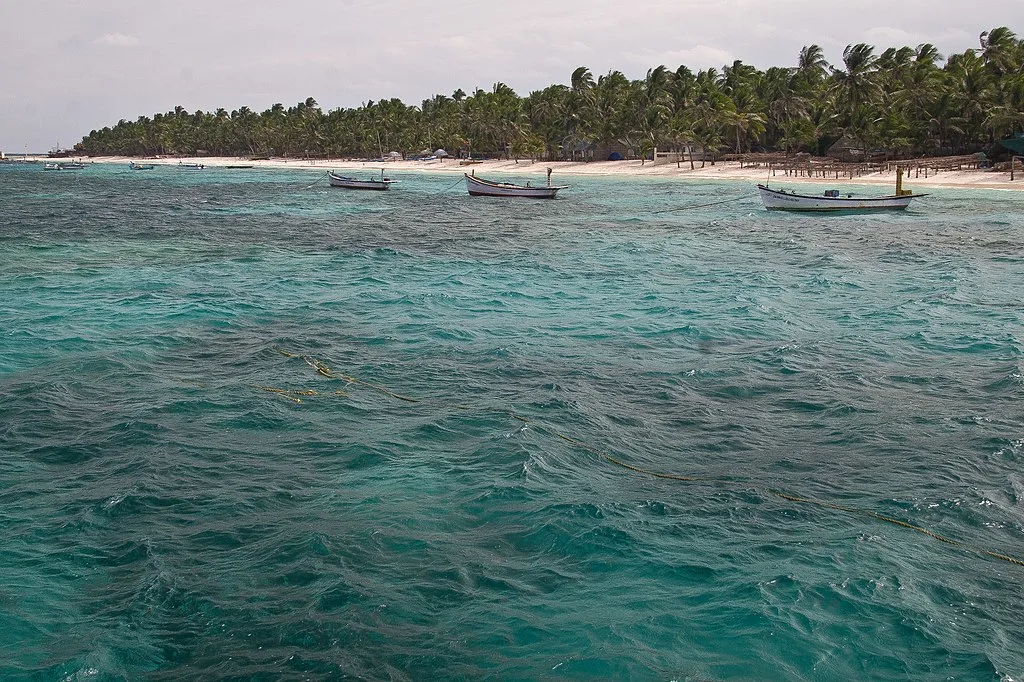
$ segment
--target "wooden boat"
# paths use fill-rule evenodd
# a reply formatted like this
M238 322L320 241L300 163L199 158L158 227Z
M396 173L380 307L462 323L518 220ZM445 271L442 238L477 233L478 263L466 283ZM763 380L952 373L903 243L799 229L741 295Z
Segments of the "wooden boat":
M201 170L205 168L204 164L194 163L183 163L179 162L178 166L185 170Z
M558 191L568 186L554 186L550 184L551 169L547 171L547 185L531 186L529 182L525 185L519 185L511 183L487 181L472 174L464 174L468 191L471 196L510 197L517 197L547 199L554 199Z
M62 163L48 162L44 164L44 170L80 170L85 168L85 164L80 162L70 162Z
M896 194L879 197L863 197L850 194L843 195L837 190L828 190L823 195L817 196L798 194L792 191L771 189L765 185L757 184L763 204L767 210L777 210L801 212L864 212L884 210L905 210L913 199L928 195L924 194L914 194L909 190L902 190L902 169L897 169Z
M338 175L332 171L328 171L329 186L347 189L374 190L382 191L390 189L388 188L397 181L384 177L382 169L380 179L374 178L364 180Z
M130 162L129 167L132 170L154 170L154 164L138 164L134 162Z

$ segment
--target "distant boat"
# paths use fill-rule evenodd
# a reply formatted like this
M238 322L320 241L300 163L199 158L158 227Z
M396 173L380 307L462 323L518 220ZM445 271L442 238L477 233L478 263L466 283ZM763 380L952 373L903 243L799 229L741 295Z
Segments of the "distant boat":
M129 167L132 170L154 170L154 164L138 164L134 162L130 162Z
M224 166L227 169L250 169L254 167L253 165L228 165Z
M464 174L468 191L471 196L506 197L518 197L544 199L554 199L559 190L568 188L565 186L554 186L550 184L551 169L548 169L548 185L532 186L528 181L526 185L519 185L511 183L491 181L476 177L475 174Z
M179 162L178 166L185 170L201 170L205 168L204 164L194 163L183 163Z
M898 169L897 174L896 191L894 195L875 197L864 197L849 193L844 195L838 190L829 190L818 196L799 194L792 191L771 189L765 185L757 184L763 204L767 210L776 210L800 212L866 212L884 210L905 210L913 199L926 196L926 194L914 194L910 191L902 189L902 169Z
M332 171L328 172L330 186L335 187L348 189L375 190L381 191L390 189L388 188L397 181L384 177L382 170L380 179L373 178L364 180L338 175Z
M80 170L85 168L85 164L80 162L72 162L62 163L48 162L44 164L44 170Z

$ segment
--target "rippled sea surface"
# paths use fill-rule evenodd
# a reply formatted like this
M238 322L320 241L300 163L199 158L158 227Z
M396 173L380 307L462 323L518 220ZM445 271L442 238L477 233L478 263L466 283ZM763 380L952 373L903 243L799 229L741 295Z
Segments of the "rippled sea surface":
M812 216L767 213L748 184L564 177L571 188L549 202L470 198L454 176L408 174L388 193L331 190L313 171L128 169L98 164L78 172L0 165L0 679L276 679L1024 680L1024 567L993 554L1024 559L1024 193L939 189L902 215Z

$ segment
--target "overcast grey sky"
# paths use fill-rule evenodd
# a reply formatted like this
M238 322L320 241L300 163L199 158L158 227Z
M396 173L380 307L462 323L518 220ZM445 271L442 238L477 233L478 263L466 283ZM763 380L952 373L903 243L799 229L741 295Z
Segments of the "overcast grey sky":
M181 106L191 111L247 106L259 112L277 101L289 106L312 95L324 109L357 106L365 101L396 97L415 105L431 95L507 83L521 95L553 83L567 83L573 68L586 65L597 75L615 68L636 79L653 66L720 67L738 58L759 68L793 65L802 45L821 44L830 63L840 63L844 46L864 41L878 48L933 42L944 55L978 46L978 33L1001 25L1024 34L1024 0L564 0L497 2L490 0L317 0L169 0L0 0L0 150L12 153L70 146L94 129Z

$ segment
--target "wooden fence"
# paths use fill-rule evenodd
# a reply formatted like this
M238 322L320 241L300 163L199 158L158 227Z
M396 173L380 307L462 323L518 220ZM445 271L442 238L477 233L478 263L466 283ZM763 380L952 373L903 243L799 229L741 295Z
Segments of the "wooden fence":
M943 172L977 169L985 158L974 155L936 157L896 160L885 160L861 162L843 162L827 157L814 157L807 155L762 154L725 155L724 160L738 162L741 167L763 167L774 176L781 174L791 177L824 178L850 178L879 173L895 173L897 168L902 168L907 177L924 178Z

